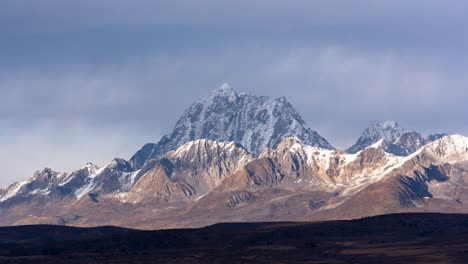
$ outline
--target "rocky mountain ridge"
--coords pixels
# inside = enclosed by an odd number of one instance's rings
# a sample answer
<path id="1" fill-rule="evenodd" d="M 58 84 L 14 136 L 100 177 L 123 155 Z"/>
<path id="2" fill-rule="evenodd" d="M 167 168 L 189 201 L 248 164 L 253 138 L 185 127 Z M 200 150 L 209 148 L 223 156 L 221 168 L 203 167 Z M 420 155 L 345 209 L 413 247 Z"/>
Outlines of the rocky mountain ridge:
<path id="1" fill-rule="evenodd" d="M 147 144 L 129 160 L 117 158 L 102 168 L 90 163 L 71 173 L 56 172 L 48 168 L 38 171 L 29 179 L 0 189 L 0 225 L 51 223 L 81 226 L 112 225 L 145 228 L 194 227 L 226 221 L 304 221 L 334 219 L 346 219 L 386 213 L 411 211 L 468 212 L 462 204 L 468 201 L 468 139 L 458 135 L 435 134 L 424 138 L 418 132 L 403 130 L 395 121 L 373 122 L 353 146 L 346 151 L 335 149 L 322 137 L 306 126 L 305 122 L 284 97 L 274 99 L 242 93 L 238 94 L 227 85 L 223 85 L 208 96 L 192 104 L 178 121 L 173 131 L 155 144 Z"/>
<path id="2" fill-rule="evenodd" d="M 355 153 L 366 148 L 367 147 L 376 143 L 382 139 L 384 143 L 379 146 L 387 152 L 400 156 L 408 156 L 427 144 L 448 135 L 446 134 L 430 134 L 425 138 L 419 133 L 415 131 L 410 131 L 403 129 L 396 121 L 373 121 L 363 132 L 355 144 L 345 150 L 347 153 Z"/>
<path id="3" fill-rule="evenodd" d="M 330 150 L 307 145 L 295 137 L 285 138 L 274 148 L 267 148 L 256 158 L 239 144 L 232 142 L 219 142 L 208 140 L 191 141 L 134 171 L 128 162 L 116 159 L 101 169 L 91 163 L 70 174 L 55 172 L 49 169 L 36 172 L 29 180 L 11 185 L 0 194 L 0 224 L 47 223 L 81 225 L 85 226 L 106 223 L 145 228 L 158 228 L 164 226 L 198 226 L 221 221 L 233 221 L 241 219 L 286 220 L 347 218 L 395 211 L 432 210 L 435 202 L 447 204 L 449 210 L 464 210 L 460 203 L 468 202 L 468 150 L 468 138 L 454 134 L 428 144 L 409 156 L 398 156 L 385 152 L 380 146 L 383 140 L 355 154 L 348 154 L 339 150 Z M 386 190 L 379 194 L 387 198 L 383 203 L 374 203 L 375 188 Z M 122 219 L 118 215 L 123 213 L 128 216 Z M 366 209 L 361 209 L 362 203 L 367 204 Z M 205 219 L 206 214 L 213 216 Z"/>

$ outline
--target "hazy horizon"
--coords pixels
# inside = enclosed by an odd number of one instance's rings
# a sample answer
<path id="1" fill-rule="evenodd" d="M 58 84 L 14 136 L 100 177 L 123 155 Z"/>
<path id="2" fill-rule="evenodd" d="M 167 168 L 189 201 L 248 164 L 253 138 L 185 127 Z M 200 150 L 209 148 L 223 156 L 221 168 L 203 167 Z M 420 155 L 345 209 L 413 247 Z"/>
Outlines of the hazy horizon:
<path id="1" fill-rule="evenodd" d="M 344 148 L 354 143 L 372 120 L 395 120 L 404 128 L 426 134 L 444 132 L 468 135 L 467 113 L 468 81 L 465 75 L 468 37 L 461 33 L 468 21 L 468 3 L 464 1 L 445 3 L 438 1 L 389 1 L 384 3 L 372 1 L 344 1 L 339 5 L 325 1 L 267 1 L 222 3 L 218 1 L 79 1 L 67 4 L 57 0 L 0 2 L 0 57 L 0 156 L 4 161 L 5 175 L 0 178 L 0 187 L 30 177 L 35 170 L 48 167 L 58 171 L 73 171 L 89 161 L 103 166 L 115 157 L 128 158 L 145 143 L 156 142 L 165 134 L 169 133 L 180 115 L 194 101 L 205 96 L 226 81 L 235 91 L 275 97 L 285 96 L 308 124 L 335 147 Z"/>

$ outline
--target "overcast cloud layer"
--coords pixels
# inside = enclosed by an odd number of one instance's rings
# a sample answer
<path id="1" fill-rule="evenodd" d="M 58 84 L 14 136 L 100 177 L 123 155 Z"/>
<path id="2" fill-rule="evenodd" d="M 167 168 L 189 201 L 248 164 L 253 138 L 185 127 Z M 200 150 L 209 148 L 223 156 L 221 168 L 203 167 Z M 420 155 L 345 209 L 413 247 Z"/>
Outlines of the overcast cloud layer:
<path id="1" fill-rule="evenodd" d="M 371 120 L 396 119 L 403 127 L 424 133 L 441 132 L 468 134 L 467 104 L 468 36 L 464 33 L 468 24 L 468 5 L 466 1 L 184 1 L 133 1 L 107 0 L 66 1 L 54 0 L 30 1 L 16 0 L 0 2 L 0 158 L 3 162 L 0 186 L 27 178 L 36 170 L 47 166 L 59 171 L 71 171 L 90 161 L 103 166 L 115 156 L 128 158 L 145 143 L 158 141 L 162 135 L 169 132 L 179 116 L 190 103 L 227 81 L 237 91 L 276 97 L 285 95 L 301 114 L 308 124 L 337 147 L 351 146 Z"/>

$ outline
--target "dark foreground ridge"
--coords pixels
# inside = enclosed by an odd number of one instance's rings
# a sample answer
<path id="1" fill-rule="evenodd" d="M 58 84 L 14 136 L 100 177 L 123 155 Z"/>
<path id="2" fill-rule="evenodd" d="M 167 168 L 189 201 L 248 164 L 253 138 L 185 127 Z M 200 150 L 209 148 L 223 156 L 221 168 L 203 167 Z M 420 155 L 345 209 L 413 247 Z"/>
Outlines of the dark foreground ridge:
<path id="1" fill-rule="evenodd" d="M 465 263 L 468 258 L 468 215 L 450 214 L 418 213 L 420 214 L 394 214 L 347 221 L 336 221 L 309 223 L 239 223 L 219 224 L 199 229 L 190 229 L 147 231 L 134 230 L 115 227 L 82 228 L 44 225 L 5 227 L 0 228 L 0 263 L 220 263 L 269 263 L 273 262 L 286 263 L 377 263 Z"/>

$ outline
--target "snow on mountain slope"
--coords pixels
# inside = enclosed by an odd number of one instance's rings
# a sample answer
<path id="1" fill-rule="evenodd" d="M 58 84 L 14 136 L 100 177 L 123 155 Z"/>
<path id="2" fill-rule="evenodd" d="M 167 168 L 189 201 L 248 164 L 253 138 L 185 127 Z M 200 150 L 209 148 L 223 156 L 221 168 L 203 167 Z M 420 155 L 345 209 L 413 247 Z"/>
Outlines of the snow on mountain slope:
<path id="1" fill-rule="evenodd" d="M 458 135 L 450 135 L 429 143 L 417 151 L 404 158 L 382 179 L 362 189 L 335 207 L 333 213 L 334 217 L 356 218 L 365 215 L 373 215 L 403 212 L 421 212 L 426 211 L 468 213 L 465 205 L 468 201 L 468 138 Z"/>
<path id="2" fill-rule="evenodd" d="M 53 171 L 49 167 L 42 170 L 36 171 L 32 177 L 25 181 L 13 183 L 13 184 L 6 188 L 0 197 L 0 203 L 14 197 L 22 197 L 36 195 L 50 196 L 57 195 L 62 195 L 61 190 L 57 190 L 55 187 L 58 181 L 66 175 L 66 174 Z"/>
<path id="3" fill-rule="evenodd" d="M 129 162 L 122 159 L 114 159 L 111 163 L 102 168 L 90 163 L 77 170 L 70 173 L 58 173 L 48 168 L 36 172 L 32 177 L 25 181 L 12 184 L 8 187 L 0 195 L 0 203 L 14 197 L 31 197 L 40 196 L 47 197 L 51 199 L 62 199 L 66 197 L 76 199 L 80 198 L 91 193 L 103 195 L 113 195 L 130 190 L 130 189 L 136 181 L 139 171 L 134 169 Z"/>
<path id="4" fill-rule="evenodd" d="M 385 146 L 385 151 L 401 156 L 407 156 L 421 148 L 429 142 L 424 138 L 423 138 L 421 134 L 416 132 L 406 132 L 400 136 L 395 142 L 391 143 L 387 143 L 387 146 Z"/>
<path id="5" fill-rule="evenodd" d="M 84 178 L 89 177 L 98 173 L 100 167 L 90 162 L 84 166 L 80 169 L 69 174 L 67 174 L 62 178 L 58 184 L 60 186 L 67 186 L 71 187 L 73 185 L 78 185 L 82 184 L 83 181 L 84 183 Z"/>
<path id="6" fill-rule="evenodd" d="M 424 153 L 430 156 L 438 163 L 455 163 L 464 161 L 468 161 L 468 138 L 461 135 L 450 135 L 437 140 L 423 147 L 418 153 Z"/>
<path id="7" fill-rule="evenodd" d="M 172 133 L 165 136 L 156 144 L 147 144 L 132 157 L 131 161 L 140 167 L 152 158 L 158 158 L 168 151 L 174 150 L 186 142 L 198 139 L 208 139 L 216 141 L 233 141 L 241 144 L 252 154 L 257 155 L 267 147 L 275 147 L 284 137 L 295 136 L 310 145 L 330 149 L 334 148 L 327 141 L 316 132 L 308 128 L 299 114 L 284 97 L 273 99 L 263 96 L 257 96 L 246 93 L 237 93 L 226 84 L 225 84 L 204 98 L 192 104 L 179 119 Z"/>
<path id="8" fill-rule="evenodd" d="M 383 139 L 383 142 L 381 146 L 386 152 L 401 156 L 408 156 L 421 148 L 425 145 L 447 135 L 448 134 L 432 134 L 425 138 L 419 133 L 414 131 L 407 131 L 402 128 L 394 121 L 387 121 L 383 122 L 377 121 L 373 121 L 369 126 L 362 134 L 356 143 L 345 151 L 349 153 L 355 153 Z"/>
<path id="9" fill-rule="evenodd" d="M 202 140 L 190 141 L 178 148 L 177 150 L 166 153 L 161 160 L 147 164 L 142 170 L 144 172 L 140 179 L 131 190 L 128 195 L 122 196 L 124 201 L 133 203 L 145 201 L 163 200 L 167 201 L 195 199 L 206 194 L 218 186 L 224 179 L 232 174 L 254 158 L 243 147 L 236 143 L 232 142 L 218 142 L 204 139 Z"/>
<path id="10" fill-rule="evenodd" d="M 284 139 L 276 148 L 264 150 L 258 158 L 247 164 L 222 184 L 225 191 L 233 190 L 254 192 L 272 188 L 299 191 L 303 190 L 321 192 L 338 193 L 337 198 L 351 195 L 363 188 L 386 177 L 388 173 L 404 163 L 406 157 L 400 157 L 385 152 L 376 145 L 371 146 L 355 154 L 348 154 L 338 150 L 330 150 L 303 144 L 299 139 L 293 137 Z"/>
<path id="11" fill-rule="evenodd" d="M 116 195 L 120 193 L 129 191 L 133 184 L 137 181 L 140 170 L 136 170 L 129 162 L 122 159 L 117 158 L 113 160 L 106 166 L 100 169 L 93 171 L 95 172 L 90 174 L 81 182 L 85 182 L 79 188 L 75 188 L 74 195 L 78 198 L 91 193 L 95 195 Z"/>
<path id="12" fill-rule="evenodd" d="M 0 202 L 6 201 L 7 200 L 13 197 L 18 194 L 24 185 L 27 184 L 27 181 L 22 181 L 24 182 L 16 182 L 5 188 L 4 189 L 0 197 Z"/>
<path id="13" fill-rule="evenodd" d="M 396 156 L 385 152 L 379 148 L 383 141 L 380 141 L 355 154 L 348 154 L 338 150 L 329 150 L 311 146 L 305 145 L 295 139 L 293 144 L 285 145 L 280 144 L 280 146 L 285 146 L 292 158 L 295 162 L 307 166 L 326 183 L 328 188 L 344 187 L 349 188 L 372 183 L 379 180 L 383 177 L 390 171 L 403 163 L 405 158 Z M 277 149 L 276 153 L 288 153 L 283 149 Z M 279 156 L 273 154 L 276 160 Z M 284 161 L 284 154 L 282 156 Z"/>
<path id="14" fill-rule="evenodd" d="M 355 153 L 366 148 L 367 147 L 375 143 L 381 139 L 385 139 L 383 141 L 392 143 L 396 141 L 402 134 L 406 132 L 404 129 L 399 126 L 397 122 L 393 121 L 383 121 L 385 122 L 377 121 L 373 121 L 369 126 L 362 134 L 356 143 L 352 146 L 347 149 L 346 152 L 351 153 Z"/>

